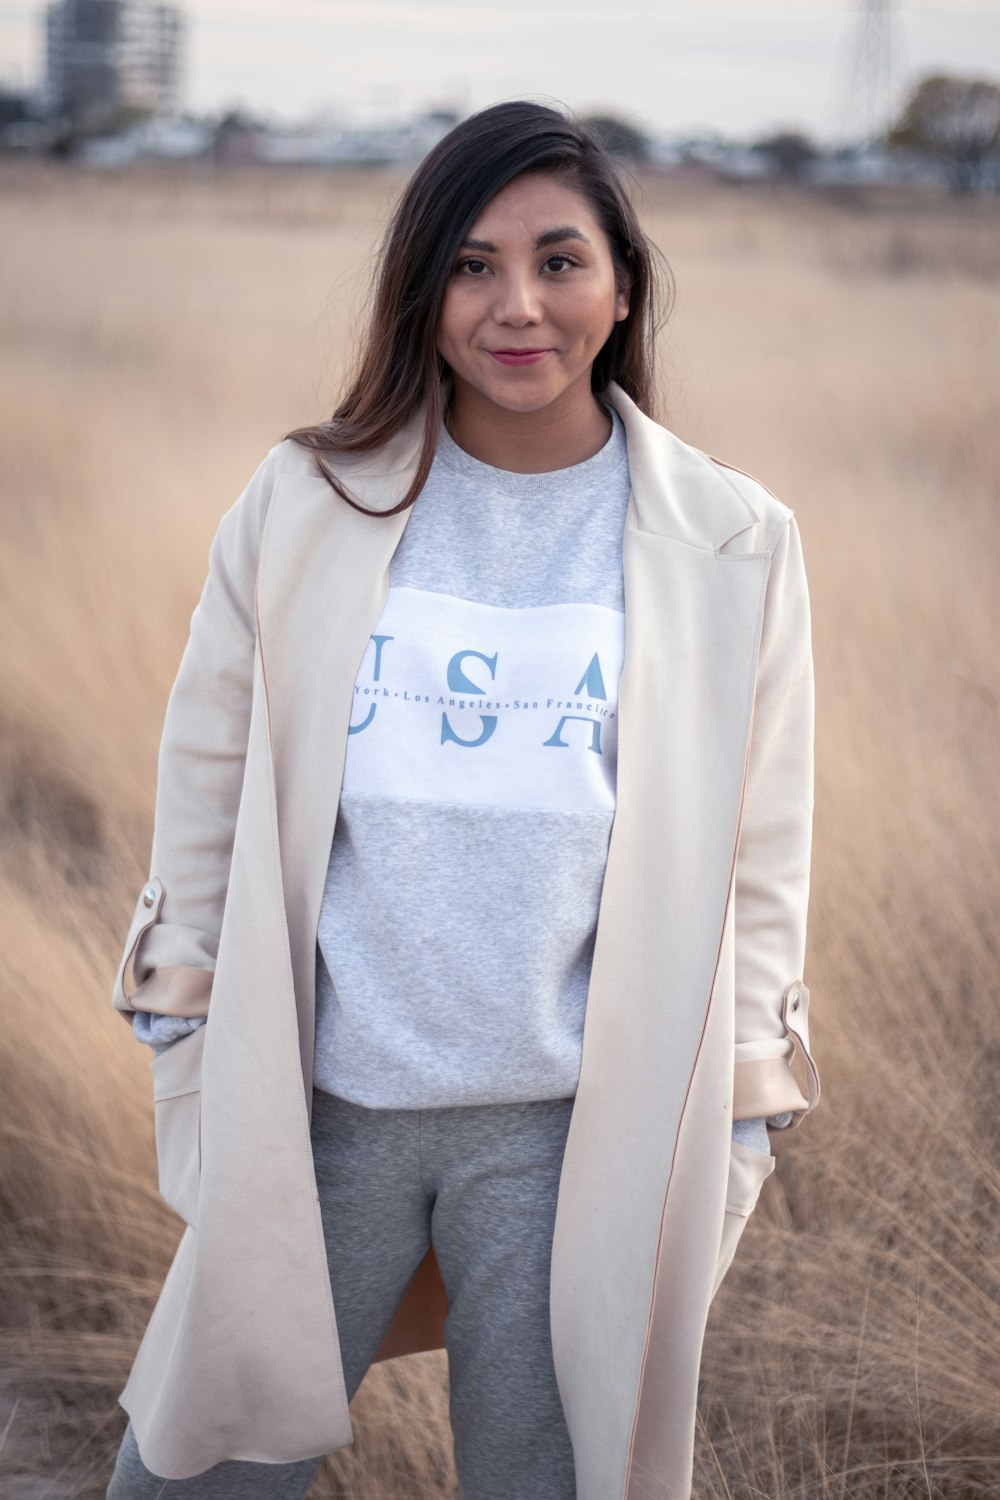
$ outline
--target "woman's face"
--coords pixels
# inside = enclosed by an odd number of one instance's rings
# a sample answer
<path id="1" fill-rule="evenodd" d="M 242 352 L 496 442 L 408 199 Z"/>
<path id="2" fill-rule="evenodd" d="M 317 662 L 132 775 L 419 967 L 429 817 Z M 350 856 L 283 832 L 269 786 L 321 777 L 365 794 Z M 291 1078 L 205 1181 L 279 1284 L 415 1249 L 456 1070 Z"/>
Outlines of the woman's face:
<path id="1" fill-rule="evenodd" d="M 628 316 L 628 293 L 617 291 L 608 238 L 585 197 L 548 174 L 529 174 L 516 179 L 499 191 L 477 218 L 459 252 L 443 301 L 436 345 L 454 374 L 456 404 L 499 407 L 509 412 L 535 412 L 555 403 L 591 402 L 590 369 L 616 323 Z M 529 358 L 514 358 L 504 352 L 535 351 Z"/>

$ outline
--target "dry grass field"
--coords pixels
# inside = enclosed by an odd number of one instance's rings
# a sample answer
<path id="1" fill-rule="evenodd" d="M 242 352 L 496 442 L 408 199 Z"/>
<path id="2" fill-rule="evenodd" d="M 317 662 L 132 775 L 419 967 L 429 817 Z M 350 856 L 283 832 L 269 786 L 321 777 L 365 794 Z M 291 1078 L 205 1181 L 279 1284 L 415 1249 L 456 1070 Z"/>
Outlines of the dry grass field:
<path id="1" fill-rule="evenodd" d="M 776 1142 L 779 1161 L 713 1309 L 706 1342 L 695 1490 L 698 1500 L 968 1500 L 1000 1494 L 1000 926 L 997 895 L 1000 450 L 1000 206 L 905 196 L 828 199 L 649 178 L 640 182 L 639 209 L 677 277 L 677 303 L 661 339 L 662 419 L 681 436 L 759 477 L 797 513 L 811 581 L 817 680 L 817 805 L 807 978 L 824 1100 L 803 1128 Z M 111 984 L 137 888 L 147 874 L 159 732 L 216 524 L 267 450 L 289 427 L 327 415 L 362 308 L 368 258 L 399 181 L 391 173 L 145 170 L 118 176 L 10 162 L 0 167 L 0 637 L 0 985 L 0 1491 L 7 1500 L 101 1497 L 126 1417 L 116 1401 L 181 1227 L 156 1194 L 149 1057 L 110 1005 Z M 358 1442 L 326 1460 L 311 1500 L 454 1495 L 443 1352 L 373 1367 L 353 1405 Z"/>

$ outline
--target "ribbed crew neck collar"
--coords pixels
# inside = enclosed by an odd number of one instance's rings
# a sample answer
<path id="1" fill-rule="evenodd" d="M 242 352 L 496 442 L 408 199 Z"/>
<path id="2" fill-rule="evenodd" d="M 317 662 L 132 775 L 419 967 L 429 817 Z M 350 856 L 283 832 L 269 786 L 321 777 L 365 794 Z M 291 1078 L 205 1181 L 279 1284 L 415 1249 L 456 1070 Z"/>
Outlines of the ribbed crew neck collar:
<path id="1" fill-rule="evenodd" d="M 511 497 L 567 496 L 578 490 L 582 483 L 588 487 L 608 478 L 627 462 L 627 448 L 623 420 L 609 403 L 601 401 L 613 421 L 613 430 L 603 447 L 590 458 L 571 466 L 541 473 L 519 473 L 491 466 L 470 455 L 456 443 L 442 422 L 439 431 L 434 463 L 436 467 L 460 476 L 468 483 Z"/>

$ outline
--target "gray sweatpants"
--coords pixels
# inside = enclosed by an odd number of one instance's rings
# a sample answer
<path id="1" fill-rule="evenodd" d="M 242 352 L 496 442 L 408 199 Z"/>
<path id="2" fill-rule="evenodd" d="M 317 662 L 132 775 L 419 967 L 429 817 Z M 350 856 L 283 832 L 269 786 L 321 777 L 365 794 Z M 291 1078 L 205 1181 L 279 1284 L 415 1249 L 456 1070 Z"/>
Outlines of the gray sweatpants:
<path id="1" fill-rule="evenodd" d="M 549 1280 L 556 1199 L 573 1098 L 516 1104 L 375 1110 L 314 1090 L 312 1144 L 348 1399 L 355 1394 L 429 1245 L 433 1244 L 450 1302 L 445 1331 L 450 1383 L 450 1413 L 460 1500 L 576 1500 L 572 1447 L 555 1379 L 549 1320 Z M 165 1480 L 144 1467 L 129 1420 L 106 1494 L 107 1500 L 303 1500 L 323 1454 L 287 1465 L 228 1460 L 188 1480 Z"/>

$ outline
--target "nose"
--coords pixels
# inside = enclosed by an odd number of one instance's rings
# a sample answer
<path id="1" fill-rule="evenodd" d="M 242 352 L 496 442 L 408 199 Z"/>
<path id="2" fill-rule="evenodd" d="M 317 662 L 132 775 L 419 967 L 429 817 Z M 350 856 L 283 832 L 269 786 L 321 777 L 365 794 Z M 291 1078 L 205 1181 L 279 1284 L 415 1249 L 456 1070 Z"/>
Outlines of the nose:
<path id="1" fill-rule="evenodd" d="M 492 310 L 493 320 L 500 324 L 507 324 L 520 327 L 539 323 L 542 317 L 536 280 L 530 272 L 509 271 L 497 279 Z"/>

